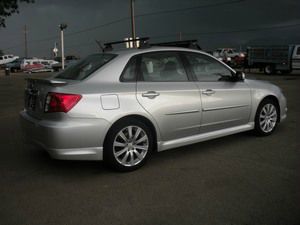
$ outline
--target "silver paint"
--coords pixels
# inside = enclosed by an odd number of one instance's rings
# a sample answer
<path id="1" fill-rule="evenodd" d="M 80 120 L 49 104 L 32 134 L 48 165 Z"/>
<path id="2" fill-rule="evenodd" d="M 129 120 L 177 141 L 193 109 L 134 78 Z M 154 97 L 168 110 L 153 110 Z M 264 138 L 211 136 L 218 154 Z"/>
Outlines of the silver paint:
<path id="1" fill-rule="evenodd" d="M 45 100 L 48 92 L 82 94 L 82 99 L 67 113 L 44 113 L 44 106 L 40 104 L 34 112 L 26 108 L 20 112 L 21 122 L 24 132 L 27 137 L 47 150 L 52 157 L 60 159 L 93 160 L 103 160 L 103 144 L 106 136 L 112 125 L 122 118 L 129 116 L 141 117 L 148 121 L 152 124 L 156 132 L 157 150 L 161 151 L 228 135 L 253 129 L 255 115 L 259 104 L 266 96 L 272 96 L 278 100 L 280 108 L 280 121 L 285 120 L 287 111 L 286 100 L 280 89 L 270 83 L 246 79 L 238 82 L 227 81 L 211 82 L 138 82 L 126 83 L 120 82 L 120 75 L 130 58 L 139 54 L 156 51 L 194 52 L 200 54 L 209 55 L 200 51 L 181 48 L 154 47 L 146 49 L 134 49 L 114 52 L 119 55 L 96 71 L 89 77 L 81 81 L 61 80 L 53 78 L 47 81 L 33 83 L 27 88 L 38 90 L 38 97 L 41 102 Z M 223 64 L 234 73 L 235 71 Z"/>

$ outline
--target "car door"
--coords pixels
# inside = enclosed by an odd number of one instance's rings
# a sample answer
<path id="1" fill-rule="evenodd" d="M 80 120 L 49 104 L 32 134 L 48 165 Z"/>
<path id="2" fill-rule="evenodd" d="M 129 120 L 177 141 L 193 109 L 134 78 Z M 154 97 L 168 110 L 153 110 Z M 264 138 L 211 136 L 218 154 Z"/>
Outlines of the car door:
<path id="1" fill-rule="evenodd" d="M 201 104 L 198 87 L 194 82 L 190 80 L 187 73 L 184 68 L 179 54 L 174 51 L 161 51 L 157 52 L 153 52 L 140 55 L 138 62 L 138 76 L 136 97 L 138 101 L 141 105 L 155 120 L 159 128 L 163 141 L 172 140 L 197 134 L 199 133 L 199 129 L 201 117 Z"/>
<path id="2" fill-rule="evenodd" d="M 200 133 L 204 133 L 237 126 L 247 124 L 249 120 L 251 108 L 251 98 L 250 89 L 246 82 L 242 81 L 234 81 L 232 78 L 232 71 L 226 66 L 214 58 L 200 53 L 184 53 L 185 57 L 189 65 L 190 71 L 195 78 L 200 91 L 202 106 L 202 115 Z"/>
<path id="3" fill-rule="evenodd" d="M 296 45 L 298 46 L 295 46 L 293 55 L 292 60 L 292 68 L 295 69 L 300 69 L 300 45 Z"/>

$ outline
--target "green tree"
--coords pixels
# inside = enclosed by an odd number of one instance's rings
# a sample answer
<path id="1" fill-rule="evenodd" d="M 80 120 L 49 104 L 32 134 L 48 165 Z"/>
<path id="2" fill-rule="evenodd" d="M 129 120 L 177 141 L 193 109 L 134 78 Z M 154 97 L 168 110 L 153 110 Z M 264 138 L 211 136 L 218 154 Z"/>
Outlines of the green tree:
<path id="1" fill-rule="evenodd" d="M 0 0 L 0 27 L 5 27 L 5 19 L 15 13 L 19 13 L 19 3 L 24 2 L 30 3 L 34 3 L 35 0 Z"/>

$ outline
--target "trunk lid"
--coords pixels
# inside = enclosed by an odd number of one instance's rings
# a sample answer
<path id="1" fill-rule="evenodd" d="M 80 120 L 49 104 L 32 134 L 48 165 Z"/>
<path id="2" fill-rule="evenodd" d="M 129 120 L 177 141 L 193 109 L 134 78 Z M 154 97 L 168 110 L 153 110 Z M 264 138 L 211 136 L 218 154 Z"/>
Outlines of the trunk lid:
<path id="1" fill-rule="evenodd" d="M 68 83 L 67 81 L 59 80 L 48 79 L 34 78 L 26 78 L 27 82 L 27 87 L 25 88 L 24 101 L 24 107 L 28 114 L 33 117 L 38 119 L 42 119 L 45 115 L 44 110 L 45 106 L 45 102 L 48 92 L 53 92 L 59 87 L 61 87 L 69 84 Z"/>

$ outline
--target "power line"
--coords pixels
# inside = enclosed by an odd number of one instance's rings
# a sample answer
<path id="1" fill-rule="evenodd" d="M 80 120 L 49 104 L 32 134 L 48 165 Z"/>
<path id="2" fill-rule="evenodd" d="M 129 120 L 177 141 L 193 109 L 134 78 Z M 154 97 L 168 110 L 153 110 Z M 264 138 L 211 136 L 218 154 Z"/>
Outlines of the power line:
<path id="1" fill-rule="evenodd" d="M 139 18 L 148 16 L 152 16 L 156 15 L 173 13 L 186 11 L 195 10 L 202 8 L 206 8 L 220 6 L 225 5 L 234 4 L 246 1 L 247 0 L 231 0 L 233 1 L 228 1 L 211 4 L 201 5 L 203 6 L 189 7 L 179 9 L 167 10 L 160 11 L 147 13 L 142 14 L 138 14 L 134 17 Z M 125 17 L 115 20 L 99 25 L 91 27 L 77 31 L 66 34 L 65 36 L 71 36 L 82 33 L 94 30 L 108 26 L 118 23 L 126 21 L 128 21 L 132 18 L 130 17 Z"/>
<path id="2" fill-rule="evenodd" d="M 137 19 L 139 17 L 151 16 L 163 14 L 167 14 L 179 12 L 195 10 L 205 8 L 215 7 L 220 6 L 228 5 L 240 3 L 245 1 L 247 0 L 233 0 L 231 1 L 227 1 L 215 3 L 208 4 L 199 6 L 189 7 L 178 9 L 165 10 L 149 13 L 140 14 L 136 15 Z"/>
<path id="3" fill-rule="evenodd" d="M 198 35 L 199 36 L 203 35 L 207 35 L 226 34 L 239 33 L 248 32 L 259 31 L 268 30 L 279 29 L 283 29 L 295 27 L 300 26 L 300 23 L 296 23 L 298 24 L 282 25 L 280 26 L 276 25 L 267 27 L 263 27 L 244 29 L 237 30 L 221 31 L 202 32 L 188 33 L 188 32 L 186 33 L 182 32 L 183 35 L 188 36 Z M 162 38 L 173 37 L 176 35 L 178 35 L 178 33 L 174 33 L 174 34 L 161 35 L 157 36 L 153 36 L 150 38 L 154 39 L 158 39 Z"/>
<path id="4" fill-rule="evenodd" d="M 269 30 L 284 29 L 289 28 L 296 27 L 300 26 L 300 23 L 296 23 L 298 24 L 294 24 L 277 26 L 276 25 L 267 27 L 252 28 L 246 29 L 237 30 L 221 31 L 204 32 L 200 32 L 188 33 L 181 32 L 183 36 L 202 35 L 210 35 L 221 34 L 240 33 L 247 32 L 260 31 Z M 175 34 L 169 34 L 157 36 L 153 36 L 149 35 L 150 39 L 157 39 L 170 37 L 174 37 L 178 35 L 178 33 L 173 33 Z M 84 45 L 88 46 L 93 44 L 89 42 L 90 43 L 85 42 L 85 43 L 68 46 L 68 48 L 73 47 L 81 46 Z"/>
<path id="5" fill-rule="evenodd" d="M 263 27 L 244 29 L 236 30 L 222 31 L 202 32 L 198 32 L 188 33 L 182 32 L 182 35 L 185 36 L 191 36 L 196 35 L 200 36 L 203 35 L 203 36 L 207 35 L 226 34 L 236 33 L 251 32 L 257 31 L 270 30 L 283 29 L 296 27 L 300 26 L 300 23 L 296 23 L 298 24 L 281 25 L 281 26 L 276 25 L 267 27 Z M 155 36 L 148 36 L 152 39 L 159 39 L 163 38 L 174 37 L 178 35 L 178 33 L 172 33 L 174 34 L 170 34 Z M 84 45 L 85 46 L 93 45 L 95 43 L 87 42 L 84 43 L 67 46 L 66 47 L 68 48 L 82 46 Z M 20 46 L 22 44 L 20 44 L 16 46 Z M 8 49 L 3 49 L 6 50 L 11 48 L 6 48 Z"/>
<path id="6" fill-rule="evenodd" d="M 199 6 L 182 8 L 178 9 L 164 10 L 153 12 L 141 14 L 138 14 L 134 17 L 138 18 L 142 18 L 142 17 L 158 15 L 174 13 L 188 11 L 195 10 L 203 8 L 207 8 L 221 6 L 240 3 L 245 1 L 247 0 L 233 0 L 231 1 L 227 1 L 215 3 L 208 4 Z M 71 36 L 87 32 L 98 29 L 118 23 L 130 20 L 131 17 L 124 17 L 119 19 L 115 20 L 99 25 L 80 30 L 73 32 L 65 34 L 65 36 Z M 43 42 L 58 39 L 60 35 L 53 35 L 55 36 L 50 36 L 46 38 L 29 41 L 29 43 L 32 43 Z M 18 47 L 20 44 L 3 49 L 5 50 L 12 49 Z"/>

